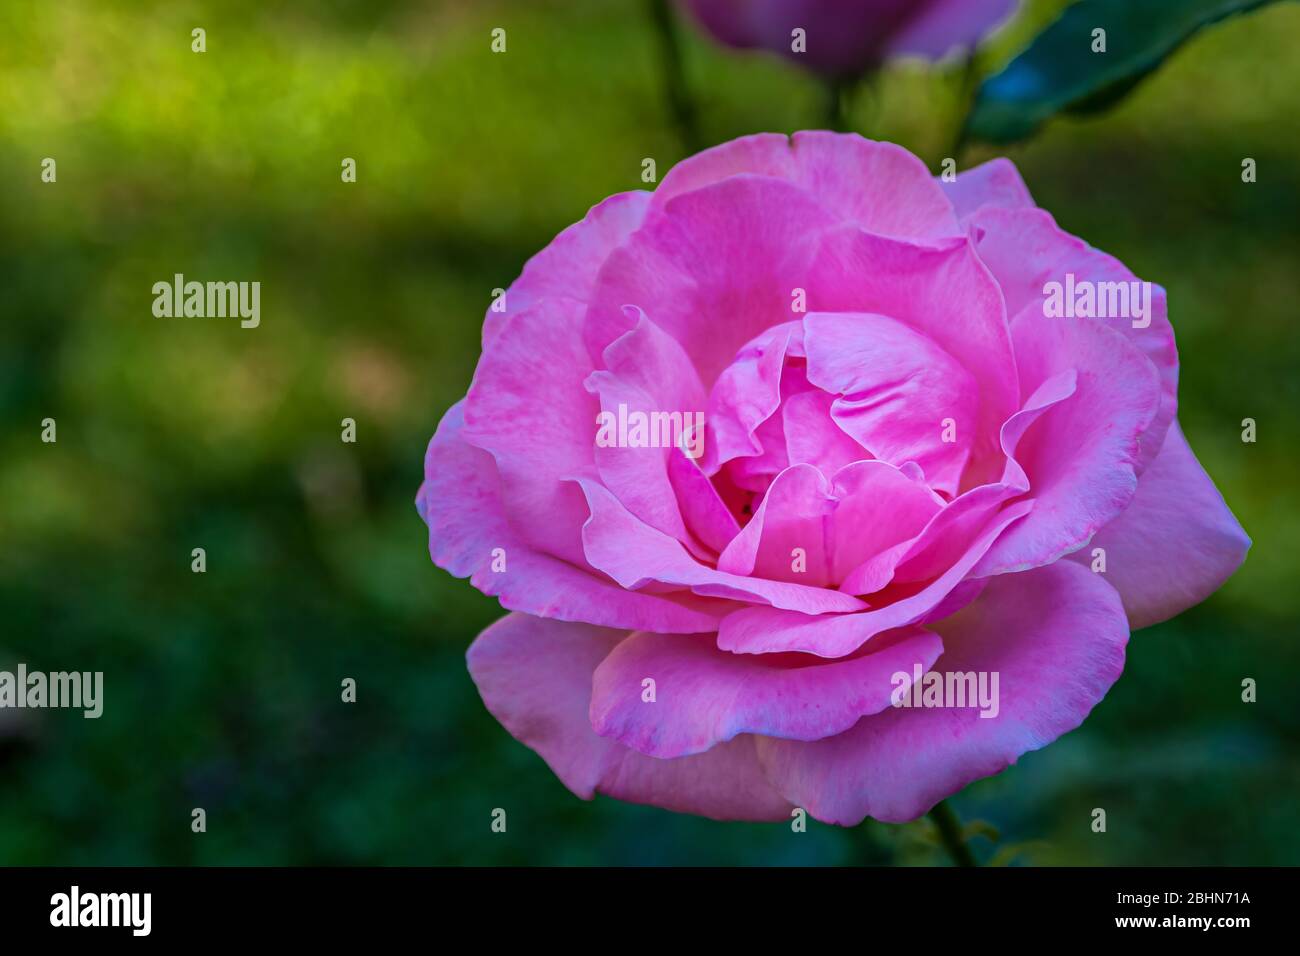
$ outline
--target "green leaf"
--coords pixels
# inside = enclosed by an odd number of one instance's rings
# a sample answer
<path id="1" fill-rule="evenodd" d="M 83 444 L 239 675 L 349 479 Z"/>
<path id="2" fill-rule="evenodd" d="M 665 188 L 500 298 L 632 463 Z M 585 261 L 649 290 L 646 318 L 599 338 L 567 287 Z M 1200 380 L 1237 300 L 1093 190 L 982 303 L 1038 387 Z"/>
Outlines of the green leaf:
<path id="1" fill-rule="evenodd" d="M 966 823 L 963 829 L 963 838 L 969 841 L 975 837 L 982 836 L 996 844 L 1000 839 L 1000 832 L 996 826 L 988 821 L 977 819 Z"/>
<path id="2" fill-rule="evenodd" d="M 1119 101 L 1198 30 L 1227 17 L 1267 5 L 1277 0 L 1082 0 L 1069 8 L 999 73 L 983 81 L 967 121 L 967 136 L 992 143 L 1009 143 L 1029 136 L 1044 122 L 1060 112 L 1085 113 L 1105 109 Z M 1105 29 L 1106 52 L 1093 52 L 1094 30 Z"/>
<path id="3" fill-rule="evenodd" d="M 1021 856 L 1043 851 L 1048 848 L 1047 841 L 1031 840 L 1005 845 L 997 850 L 988 863 L 987 867 L 1004 867 L 1009 866 Z"/>

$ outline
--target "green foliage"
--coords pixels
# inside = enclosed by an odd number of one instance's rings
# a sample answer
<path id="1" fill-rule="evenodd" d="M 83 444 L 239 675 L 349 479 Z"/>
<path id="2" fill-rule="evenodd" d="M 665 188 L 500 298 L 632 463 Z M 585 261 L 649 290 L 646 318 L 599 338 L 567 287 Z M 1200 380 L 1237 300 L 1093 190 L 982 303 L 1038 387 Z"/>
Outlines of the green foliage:
<path id="1" fill-rule="evenodd" d="M 968 136 L 991 143 L 1010 143 L 1029 136 L 1045 121 L 1060 112 L 1089 113 L 1112 107 L 1201 29 L 1226 18 L 1264 6 L 1275 0 L 1083 0 L 1067 8 L 1060 18 L 1035 37 L 1027 48 L 1002 70 L 982 83 L 967 123 Z M 1104 41 L 1104 49 L 1095 48 L 1098 41 Z"/>
<path id="2" fill-rule="evenodd" d="M 508 284 L 529 256 L 608 193 L 640 187 L 641 158 L 656 157 L 660 177 L 680 156 L 641 2 L 313 3 L 11 0 L 0 6 L 0 652 L 0 666 L 105 671 L 104 717 L 46 711 L 0 731 L 0 863 L 780 864 L 933 863 L 944 853 L 906 828 L 724 824 L 601 799 L 584 804 L 486 712 L 464 668 L 464 648 L 501 608 L 432 565 L 414 502 L 428 437 L 471 380 L 491 289 Z M 1180 415 L 1190 441 L 1256 543 L 1244 569 L 1217 596 L 1173 622 L 1133 635 L 1124 676 L 1081 729 L 951 800 L 959 816 L 996 826 L 1002 847 L 1040 839 L 1012 863 L 1293 863 L 1299 858 L 1300 716 L 1282 680 L 1300 665 L 1292 552 L 1300 533 L 1295 315 L 1300 184 L 1294 114 L 1300 10 L 1288 3 L 1203 33 L 1115 112 L 1087 126 L 1059 122 L 1013 154 L 1037 200 L 1066 227 L 1167 288 L 1182 360 Z M 685 61 L 706 140 L 817 123 L 817 83 L 782 61 L 716 49 L 688 30 Z M 861 131 L 932 157 L 951 136 L 932 75 L 899 63 L 850 117 Z M 152 317 L 150 284 L 175 273 L 263 282 L 262 327 Z M 1238 422 L 1248 414 L 1260 422 L 1260 442 L 1242 446 Z M 509 28 L 509 54 L 489 53 L 488 30 Z M 1240 703 L 1240 677 L 1260 680 L 1259 704 Z M 1107 807 L 1111 833 L 1091 834 L 1089 811 Z M 1258 159 L 1259 183 L 1241 184 L 1240 159 Z M 190 53 L 190 28 L 208 29 L 208 53 Z M 341 157 L 358 159 L 358 183 L 340 183 Z M 490 834 L 489 813 L 509 809 L 508 834 Z M 38 441 L 43 417 L 58 419 L 58 444 Z M 38 180 L 44 156 L 58 158 L 58 184 Z M 358 421 L 356 445 L 338 441 L 343 416 Z M 190 833 L 190 810 L 207 809 L 208 833 Z M 194 546 L 207 548 L 207 574 L 189 572 Z M 340 702 L 342 678 L 357 680 L 357 704 Z M 971 843 L 985 863 L 998 851 L 979 835 Z"/>

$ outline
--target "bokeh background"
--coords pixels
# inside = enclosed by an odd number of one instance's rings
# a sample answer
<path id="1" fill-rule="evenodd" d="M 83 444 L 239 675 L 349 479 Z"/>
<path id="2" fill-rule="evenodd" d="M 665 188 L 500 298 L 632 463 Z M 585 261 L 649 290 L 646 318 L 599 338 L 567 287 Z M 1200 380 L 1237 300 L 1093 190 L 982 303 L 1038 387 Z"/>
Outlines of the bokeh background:
<path id="1" fill-rule="evenodd" d="M 490 290 L 509 284 L 529 256 L 608 193 L 640 187 L 641 159 L 655 157 L 661 174 L 686 153 L 666 107 L 656 39 L 644 0 L 532 0 L 528 2 L 8 0 L 0 7 L 0 667 L 105 672 L 105 714 L 95 721 L 70 711 L 0 713 L 0 862 L 8 864 L 817 864 L 942 862 L 927 825 L 836 827 L 717 823 L 605 799 L 582 803 L 483 709 L 462 660 L 473 635 L 501 613 L 496 603 L 432 566 L 414 503 L 427 438 L 470 381 Z M 1296 543 L 1300 538 L 1296 305 L 1300 298 L 1299 5 L 1286 2 L 1202 33 L 1116 110 L 1089 120 L 1060 119 L 1011 154 L 1037 199 L 1064 226 L 1167 288 L 1182 361 L 1181 418 L 1191 443 L 1255 542 L 1244 568 L 1206 604 L 1132 638 L 1125 675 L 1082 728 L 951 801 L 963 819 L 987 823 L 972 843 L 981 859 L 1020 864 L 1286 864 L 1300 861 Z M 686 28 L 683 57 L 704 140 L 820 126 L 823 94 L 811 77 L 775 57 L 723 50 Z M 936 169 L 958 122 L 958 70 L 896 63 L 852 107 L 853 129 L 909 146 Z M 193 278 L 262 281 L 262 327 L 244 331 L 234 319 L 155 319 L 150 286 L 179 272 Z M 1063 5 L 1036 1 L 991 44 L 989 62 L 1005 61 Z M 1259 680 L 1259 703 L 1240 702 L 1241 678 Z M 490 53 L 489 30 L 507 28 L 508 53 Z M 489 813 L 508 808 L 508 834 L 490 833 Z M 191 548 L 207 549 L 207 574 L 190 573 Z M 358 183 L 340 182 L 341 158 L 357 159 Z M 357 419 L 357 444 L 340 442 L 341 418 Z M 57 419 L 58 444 L 39 441 L 43 418 Z M 1242 418 L 1258 420 L 1258 443 L 1241 443 Z M 206 808 L 208 832 L 191 833 L 191 808 Z M 45 156 L 57 158 L 57 184 L 39 181 Z M 1096 806 L 1110 815 L 1105 836 L 1088 828 Z M 340 702 L 342 678 L 357 679 L 358 702 Z M 1258 183 L 1240 182 L 1245 156 L 1258 160 Z M 193 27 L 207 29 L 207 53 L 190 52 Z M 963 166 L 995 154 L 975 146 Z"/>

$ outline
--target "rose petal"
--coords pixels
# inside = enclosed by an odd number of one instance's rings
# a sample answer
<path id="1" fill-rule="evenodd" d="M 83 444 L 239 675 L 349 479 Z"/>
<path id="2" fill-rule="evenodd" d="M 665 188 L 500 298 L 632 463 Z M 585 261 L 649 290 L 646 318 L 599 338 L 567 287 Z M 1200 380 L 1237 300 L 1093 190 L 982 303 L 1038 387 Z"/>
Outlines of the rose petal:
<path id="1" fill-rule="evenodd" d="M 810 464 L 794 465 L 778 474 L 754 515 L 719 558 L 718 569 L 729 573 L 806 584 L 818 587 L 833 586 L 866 560 L 916 535 L 941 508 L 943 500 L 887 462 L 872 460 L 851 463 L 829 480 Z"/>
<path id="2" fill-rule="evenodd" d="M 594 733 L 588 718 L 593 670 L 624 637 L 626 632 L 511 614 L 486 629 L 470 647 L 466 662 L 487 708 L 514 737 L 538 753 L 572 793 L 589 800 L 597 792 L 621 799 L 719 819 L 770 821 L 788 819 L 792 808 L 772 789 L 758 769 L 751 737 L 739 737 L 706 753 L 674 760 L 650 758 Z"/>
<path id="3" fill-rule="evenodd" d="M 972 781 L 1002 771 L 1024 753 L 1041 748 L 1079 725 L 1121 674 L 1129 629 L 1117 594 L 1100 577 L 1068 561 L 1032 571 L 993 579 L 976 603 L 933 627 L 942 635 L 945 650 L 935 667 L 936 673 L 998 673 L 997 716 L 981 718 L 979 708 L 890 708 L 861 720 L 851 731 L 819 741 L 805 742 L 760 738 L 759 753 L 767 774 L 780 791 L 819 820 L 851 827 L 867 816 L 889 823 L 913 820 Z"/>
<path id="4" fill-rule="evenodd" d="M 678 503 L 680 512 L 688 529 L 702 544 L 720 554 L 740 531 L 740 526 L 713 484 L 701 469 L 699 461 L 688 457 L 680 448 L 674 448 L 669 455 L 668 472 Z"/>
<path id="5" fill-rule="evenodd" d="M 957 234 L 960 230 L 949 204 L 921 160 L 911 152 L 895 144 L 868 140 L 856 134 L 821 131 L 796 132 L 791 140 L 795 163 L 795 181 L 825 208 L 860 229 L 883 236 L 912 240 L 926 240 Z"/>
<path id="6" fill-rule="evenodd" d="M 833 396 L 818 390 L 810 390 L 792 395 L 782 403 L 781 425 L 786 448 L 786 457 L 790 464 L 810 464 L 826 475 L 833 475 L 839 470 L 853 463 L 874 457 L 832 419 Z"/>
<path id="7" fill-rule="evenodd" d="M 1006 312 L 998 286 L 966 238 L 947 240 L 937 246 L 923 246 L 873 235 L 849 228 L 828 231 L 821 241 L 816 261 L 809 269 L 807 283 L 809 312 L 857 312 L 883 315 L 899 321 L 943 348 L 976 382 L 980 400 L 975 423 L 958 422 L 958 428 L 971 434 L 972 474 L 965 479 L 966 487 L 995 478 L 1003 466 L 997 442 L 1000 425 L 1019 407 L 1020 394 Z"/>
<path id="8" fill-rule="evenodd" d="M 1206 599 L 1230 577 L 1243 561 L 1251 543 L 1190 448 L 1177 422 L 1169 430 L 1161 451 L 1139 481 L 1133 501 L 1120 516 L 1100 530 L 1085 549 L 1069 557 L 1090 566 L 1094 548 L 1104 549 L 1106 560 L 1104 578 L 1119 592 L 1133 629 L 1159 623 Z"/>
<path id="9" fill-rule="evenodd" d="M 653 315 L 655 323 L 685 348 L 704 382 L 714 381 L 743 345 L 765 330 L 792 318 L 793 291 L 802 284 L 816 235 L 837 221 L 800 188 L 784 180 L 745 174 L 673 198 L 609 256 L 599 274 L 586 319 L 585 338 L 593 358 L 630 326 L 623 307 L 637 304 Z"/>
<path id="10" fill-rule="evenodd" d="M 599 403 L 583 388 L 583 381 L 592 370 L 581 341 L 582 305 L 567 299 L 546 299 L 512 317 L 480 359 L 464 406 L 464 440 L 491 453 L 497 464 L 506 515 L 521 537 L 541 550 L 578 565 L 585 564 L 581 543 L 581 527 L 588 514 L 581 496 L 563 477 L 579 470 L 594 470 L 594 438 Z"/>
<path id="11" fill-rule="evenodd" d="M 589 504 L 591 517 L 582 530 L 586 553 L 592 565 L 608 574 L 623 587 L 634 590 L 659 584 L 690 588 L 697 594 L 796 609 L 809 613 L 857 610 L 866 606 L 856 598 L 833 590 L 792 583 L 739 576 L 709 567 L 692 558 L 678 541 L 644 524 L 628 512 L 607 489 L 585 478 L 575 477 Z"/>
<path id="12" fill-rule="evenodd" d="M 1108 288 L 1101 283 L 1132 283 L 1138 278 L 1118 260 L 1089 246 L 1086 242 L 1059 229 L 1051 215 L 1041 209 L 984 207 L 969 220 L 978 237 L 976 247 L 981 258 L 997 278 L 1007 302 L 1007 313 L 1015 323 L 1022 315 L 1045 319 L 1046 286 L 1050 281 L 1065 285 L 1068 275 L 1074 275 L 1076 284 L 1090 281 L 1099 292 Z M 1159 286 L 1151 285 L 1150 315 L 1140 320 L 1122 315 L 1089 319 L 1119 333 L 1147 357 L 1159 372 L 1162 392 L 1160 411 L 1144 436 L 1137 467 L 1139 475 L 1156 455 L 1177 409 L 1178 358 L 1172 326 L 1168 320 L 1166 294 Z M 1135 320 L 1145 326 L 1135 329 Z"/>
<path id="13" fill-rule="evenodd" d="M 776 476 L 754 515 L 718 558 L 718 569 L 727 573 L 802 584 L 820 588 L 828 584 L 830 556 L 826 531 L 835 505 L 828 480 L 814 466 L 803 464 L 789 467 Z M 795 548 L 804 551 L 803 571 L 793 570 Z"/>
<path id="14" fill-rule="evenodd" d="M 921 532 L 944 506 L 943 500 L 929 489 L 923 481 L 910 477 L 908 473 L 883 461 L 862 461 L 846 466 L 833 476 L 833 489 L 839 499 L 830 531 L 833 559 L 831 580 L 843 583 L 853 571 L 873 556 L 892 551 Z M 842 586 L 846 593 L 870 593 L 875 587 L 858 591 Z"/>
<path id="15" fill-rule="evenodd" d="M 713 476 L 724 463 L 737 458 L 759 455 L 764 447 L 754 434 L 780 408 L 787 355 L 803 355 L 801 323 L 791 321 L 773 327 L 743 346 L 712 386 L 706 426 L 708 436 L 703 466 L 706 473 Z"/>
<path id="16" fill-rule="evenodd" d="M 801 131 L 788 138 L 782 134 L 764 133 L 743 137 L 711 148 L 677 163 L 664 177 L 651 199 L 651 209 L 661 209 L 669 200 L 739 174 L 753 174 L 785 179 L 801 188 L 835 219 L 881 235 L 912 239 L 954 235 L 960 230 L 948 202 L 918 157 L 896 144 L 868 140 L 857 134 L 822 131 Z"/>
<path id="17" fill-rule="evenodd" d="M 626 591 L 598 571 L 573 565 L 529 547 L 508 524 L 501 503 L 496 465 L 490 454 L 463 441 L 463 401 L 448 410 L 429 445 L 425 463 L 425 478 L 417 498 L 417 508 L 428 526 L 430 550 L 434 563 L 458 577 L 469 577 L 473 585 L 485 594 L 497 596 L 505 608 L 571 621 L 663 632 L 694 632 L 713 629 L 726 604 L 690 594 L 661 595 Z"/>
<path id="18" fill-rule="evenodd" d="M 830 412 L 837 425 L 876 457 L 897 466 L 911 460 L 922 468 L 932 488 L 947 494 L 955 494 L 970 452 L 979 417 L 979 393 L 974 379 L 932 339 L 924 336 L 897 320 L 875 314 L 810 312 L 804 320 L 808 381 L 835 397 Z"/>
<path id="19" fill-rule="evenodd" d="M 960 584 L 989 546 L 1004 530 L 1030 511 L 1034 502 L 1022 501 L 1007 505 L 959 559 L 941 575 L 914 593 L 898 597 L 890 603 L 855 613 L 810 614 L 770 607 L 741 608 L 724 618 L 719 628 L 718 647 L 735 653 L 754 654 L 796 651 L 832 658 L 842 657 L 852 653 L 877 634 L 920 621 Z"/>
<path id="20" fill-rule="evenodd" d="M 690 540 L 668 472 L 668 458 L 673 449 L 683 442 L 693 451 L 704 438 L 705 395 L 702 385 L 682 348 L 638 309 L 637 326 L 605 348 L 605 369 L 587 376 L 586 389 L 599 397 L 602 411 L 611 423 L 640 414 L 650 425 L 643 436 L 649 444 L 638 447 L 604 443 L 593 422 L 596 467 L 603 482 L 633 514 L 653 527 L 690 545 Z"/>
<path id="21" fill-rule="evenodd" d="M 940 186 L 952 204 L 955 213 L 963 227 L 971 216 L 985 206 L 1012 208 L 1026 207 L 1035 209 L 1035 204 L 1014 163 L 1008 159 L 999 157 L 967 170 L 959 171 L 952 182 L 939 181 Z"/>
<path id="22" fill-rule="evenodd" d="M 886 708 L 896 687 L 908 685 L 916 667 L 923 674 L 941 654 L 943 644 L 934 633 L 921 628 L 908 628 L 882 635 L 866 654 L 836 661 L 791 659 L 792 655 L 735 655 L 718 650 L 710 634 L 687 636 L 635 633 L 617 646 L 595 671 L 590 716 L 595 732 L 653 757 L 673 757 L 702 752 L 741 734 L 748 733 L 811 741 L 849 729 L 863 716 Z M 645 679 L 654 680 L 655 699 L 648 703 L 643 696 Z M 893 680 L 899 672 L 908 676 L 903 682 Z"/>
<path id="23" fill-rule="evenodd" d="M 652 195 L 645 191 L 632 191 L 613 195 L 594 206 L 581 221 L 566 228 L 549 244 L 526 263 L 520 277 L 506 289 L 502 312 L 489 307 L 481 336 L 485 351 L 511 316 L 530 308 L 544 298 L 564 298 L 586 303 L 599 269 L 613 249 L 642 224 Z"/>
<path id="24" fill-rule="evenodd" d="M 1004 573 L 1050 563 L 1076 549 L 1129 505 L 1137 485 L 1135 470 L 1139 439 L 1160 407 L 1160 383 L 1152 363 L 1119 334 L 1091 320 L 1022 315 L 1012 326 L 1023 390 L 1027 392 L 1071 369 L 1077 374 L 1074 395 L 1046 410 L 1026 431 L 1016 449 L 1015 460 L 1028 476 L 1035 512 L 996 542 L 974 572 L 975 576 Z"/>

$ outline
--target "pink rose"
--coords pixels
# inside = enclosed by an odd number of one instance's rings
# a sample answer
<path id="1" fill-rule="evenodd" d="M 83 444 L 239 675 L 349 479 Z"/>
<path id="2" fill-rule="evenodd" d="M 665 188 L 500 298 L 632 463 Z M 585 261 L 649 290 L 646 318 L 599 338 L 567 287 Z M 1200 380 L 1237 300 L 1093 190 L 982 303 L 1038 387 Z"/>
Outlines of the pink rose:
<path id="1" fill-rule="evenodd" d="M 433 561 L 515 611 L 490 627 L 470 647 L 467 664 L 489 710 L 583 799 L 598 793 L 717 818 L 784 820 L 797 805 L 824 822 L 904 821 L 1079 725 L 1121 673 L 1129 630 L 1162 621 L 1211 594 L 1242 561 L 1250 542 L 1190 450 L 1175 420 L 1178 361 L 1163 290 L 1139 282 L 1123 264 L 1063 231 L 1033 201 L 1011 162 L 998 159 L 941 184 L 906 149 L 849 135 L 810 132 L 743 137 L 681 162 L 653 192 L 609 197 L 534 257 L 483 326 L 483 352 L 467 397 L 448 411 L 429 446 L 418 507 L 429 528 Z"/>
<path id="2" fill-rule="evenodd" d="M 955 49 L 969 49 L 1010 15 L 1016 0 L 684 0 L 684 5 L 718 42 L 741 48 L 762 48 L 785 56 L 820 73 L 838 77 L 851 77 L 874 67 L 890 56 L 911 54 L 936 61 Z M 794 52 L 792 31 L 803 29 L 804 52 Z"/>

